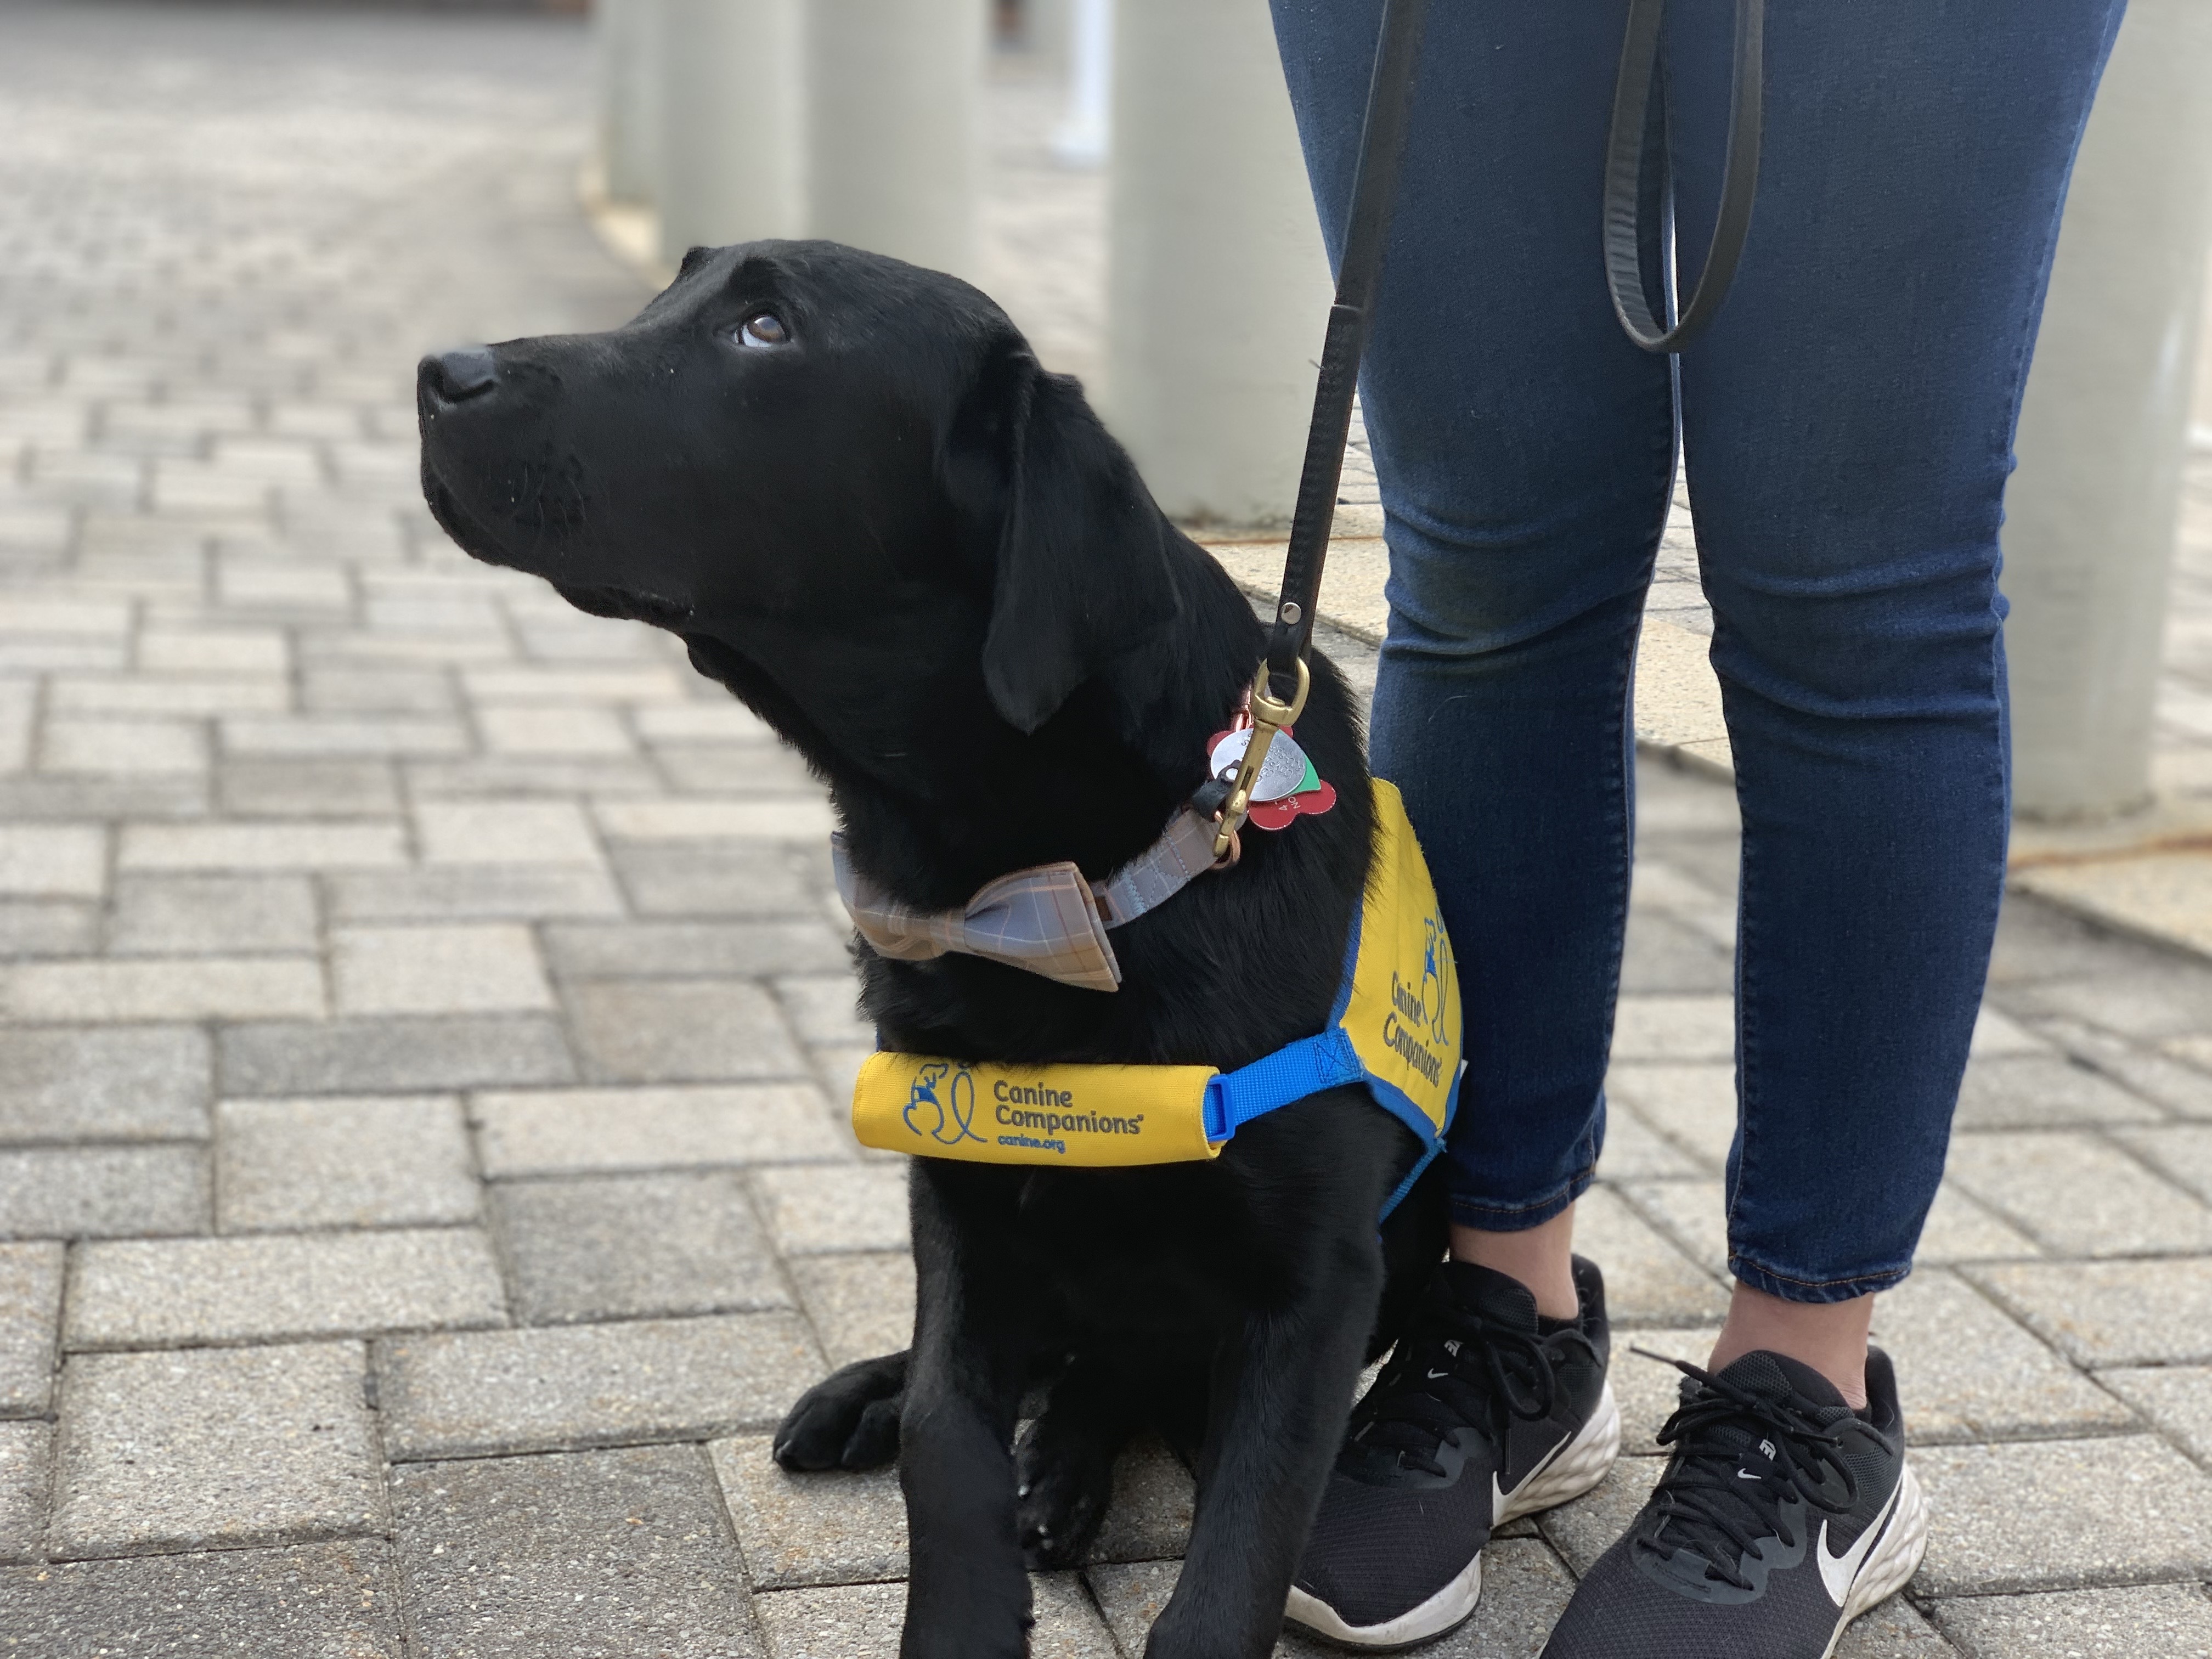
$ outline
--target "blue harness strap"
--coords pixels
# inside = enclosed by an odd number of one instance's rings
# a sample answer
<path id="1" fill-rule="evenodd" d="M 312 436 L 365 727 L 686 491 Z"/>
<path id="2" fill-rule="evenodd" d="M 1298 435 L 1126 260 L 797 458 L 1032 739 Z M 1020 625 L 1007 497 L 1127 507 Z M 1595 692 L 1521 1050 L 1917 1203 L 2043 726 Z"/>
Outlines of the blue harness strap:
<path id="1" fill-rule="evenodd" d="M 1291 1043 L 1235 1072 L 1218 1074 L 1208 1081 L 1203 1109 L 1206 1132 L 1209 1140 L 1225 1141 L 1244 1125 L 1283 1107 L 1334 1087 L 1358 1085 L 1366 1087 L 1375 1100 L 1421 1137 L 1425 1149 L 1410 1170 L 1386 1198 L 1377 1220 L 1388 1219 L 1443 1147 L 1443 1137 L 1409 1104 L 1388 1099 L 1378 1091 L 1342 1026 L 1333 1024 L 1327 1031 Z"/>

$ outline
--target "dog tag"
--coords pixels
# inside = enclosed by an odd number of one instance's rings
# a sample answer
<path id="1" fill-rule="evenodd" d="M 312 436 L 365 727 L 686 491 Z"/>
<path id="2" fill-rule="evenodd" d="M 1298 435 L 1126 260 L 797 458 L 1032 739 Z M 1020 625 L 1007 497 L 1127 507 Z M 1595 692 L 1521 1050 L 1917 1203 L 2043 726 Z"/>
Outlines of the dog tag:
<path id="1" fill-rule="evenodd" d="M 1256 802 L 1276 800 L 1312 787 L 1305 781 L 1313 770 L 1308 757 L 1286 729 L 1278 732 L 1270 745 L 1250 797 Z M 1231 781 L 1249 745 L 1253 728 L 1246 727 L 1229 732 L 1217 739 L 1211 750 L 1209 763 L 1212 776 L 1225 782 Z"/>

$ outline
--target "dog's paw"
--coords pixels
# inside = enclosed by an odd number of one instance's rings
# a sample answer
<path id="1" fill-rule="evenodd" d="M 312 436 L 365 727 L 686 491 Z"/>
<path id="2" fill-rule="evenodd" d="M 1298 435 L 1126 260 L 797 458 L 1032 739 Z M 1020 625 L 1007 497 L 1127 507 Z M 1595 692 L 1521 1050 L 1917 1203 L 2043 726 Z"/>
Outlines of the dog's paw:
<path id="1" fill-rule="evenodd" d="M 1119 1445 L 1099 1437 L 1087 1425 L 1072 1431 L 1055 1427 L 1050 1410 L 1030 1425 L 1017 1446 L 1018 1535 L 1030 1571 L 1049 1571 L 1078 1565 L 1096 1537 L 1111 1498 L 1113 1463 Z"/>
<path id="2" fill-rule="evenodd" d="M 891 1462 L 898 1449 L 900 1413 L 908 1363 L 906 1352 L 848 1364 L 805 1393 L 787 1414 L 773 1441 L 772 1455 L 787 1470 L 867 1469 Z"/>

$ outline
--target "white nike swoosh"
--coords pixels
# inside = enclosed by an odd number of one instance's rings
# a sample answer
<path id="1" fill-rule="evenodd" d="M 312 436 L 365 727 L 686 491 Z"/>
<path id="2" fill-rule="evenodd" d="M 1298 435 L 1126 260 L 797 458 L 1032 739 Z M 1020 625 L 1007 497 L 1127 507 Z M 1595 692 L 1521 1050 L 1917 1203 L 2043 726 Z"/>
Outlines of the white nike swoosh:
<path id="1" fill-rule="evenodd" d="M 1903 1487 L 1901 1476 L 1882 1510 L 1850 1548 L 1840 1556 L 1830 1554 L 1828 1548 L 1829 1522 L 1823 1520 L 1818 1547 L 1817 1559 L 1823 1583 L 1832 1602 L 1840 1609 L 1844 1606 L 1852 1584 L 1870 1550 L 1884 1529 Z"/>
<path id="2" fill-rule="evenodd" d="M 1448 1370 L 1430 1370 L 1425 1373 L 1426 1377 L 1431 1380 L 1453 1375 L 1452 1371 Z"/>

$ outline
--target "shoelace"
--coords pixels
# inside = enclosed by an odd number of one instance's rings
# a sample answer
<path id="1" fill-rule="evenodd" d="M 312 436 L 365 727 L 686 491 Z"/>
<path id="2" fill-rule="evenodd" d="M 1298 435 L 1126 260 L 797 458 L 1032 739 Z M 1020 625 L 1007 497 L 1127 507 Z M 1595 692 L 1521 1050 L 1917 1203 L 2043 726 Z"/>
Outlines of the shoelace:
<path id="1" fill-rule="evenodd" d="M 1754 1588 L 1741 1569 L 1741 1559 L 1764 1537 L 1781 1534 L 1779 1504 L 1794 1492 L 1813 1507 L 1837 1516 L 1848 1512 L 1858 1499 L 1856 1479 L 1840 1459 L 1828 1455 L 1842 1440 L 1793 1401 L 1747 1390 L 1686 1362 L 1638 1349 L 1634 1352 L 1675 1367 L 1700 1388 L 1671 1416 L 1656 1436 L 1659 1444 L 1680 1447 L 1677 1469 L 1660 1487 L 1665 1511 L 1658 1527 L 1637 1537 L 1637 1547 L 1662 1555 L 1685 1547 L 1704 1560 L 1716 1575 L 1741 1589 Z M 1713 1437 L 1723 1425 L 1749 1431 L 1744 1444 Z M 1843 1496 L 1832 1496 L 1829 1473 L 1840 1480 Z M 1784 1537 L 1787 1548 L 1801 1541 Z"/>
<path id="2" fill-rule="evenodd" d="M 1403 1464 L 1441 1477 L 1446 1471 L 1436 1455 L 1442 1443 L 1463 1425 L 1480 1426 L 1500 1446 L 1509 1420 L 1543 1419 L 1553 1408 L 1557 1389 L 1541 1336 L 1487 1319 L 1438 1292 L 1419 1323 L 1419 1340 L 1394 1360 L 1389 1385 L 1377 1388 L 1354 1437 L 1365 1446 L 1396 1450 Z"/>

